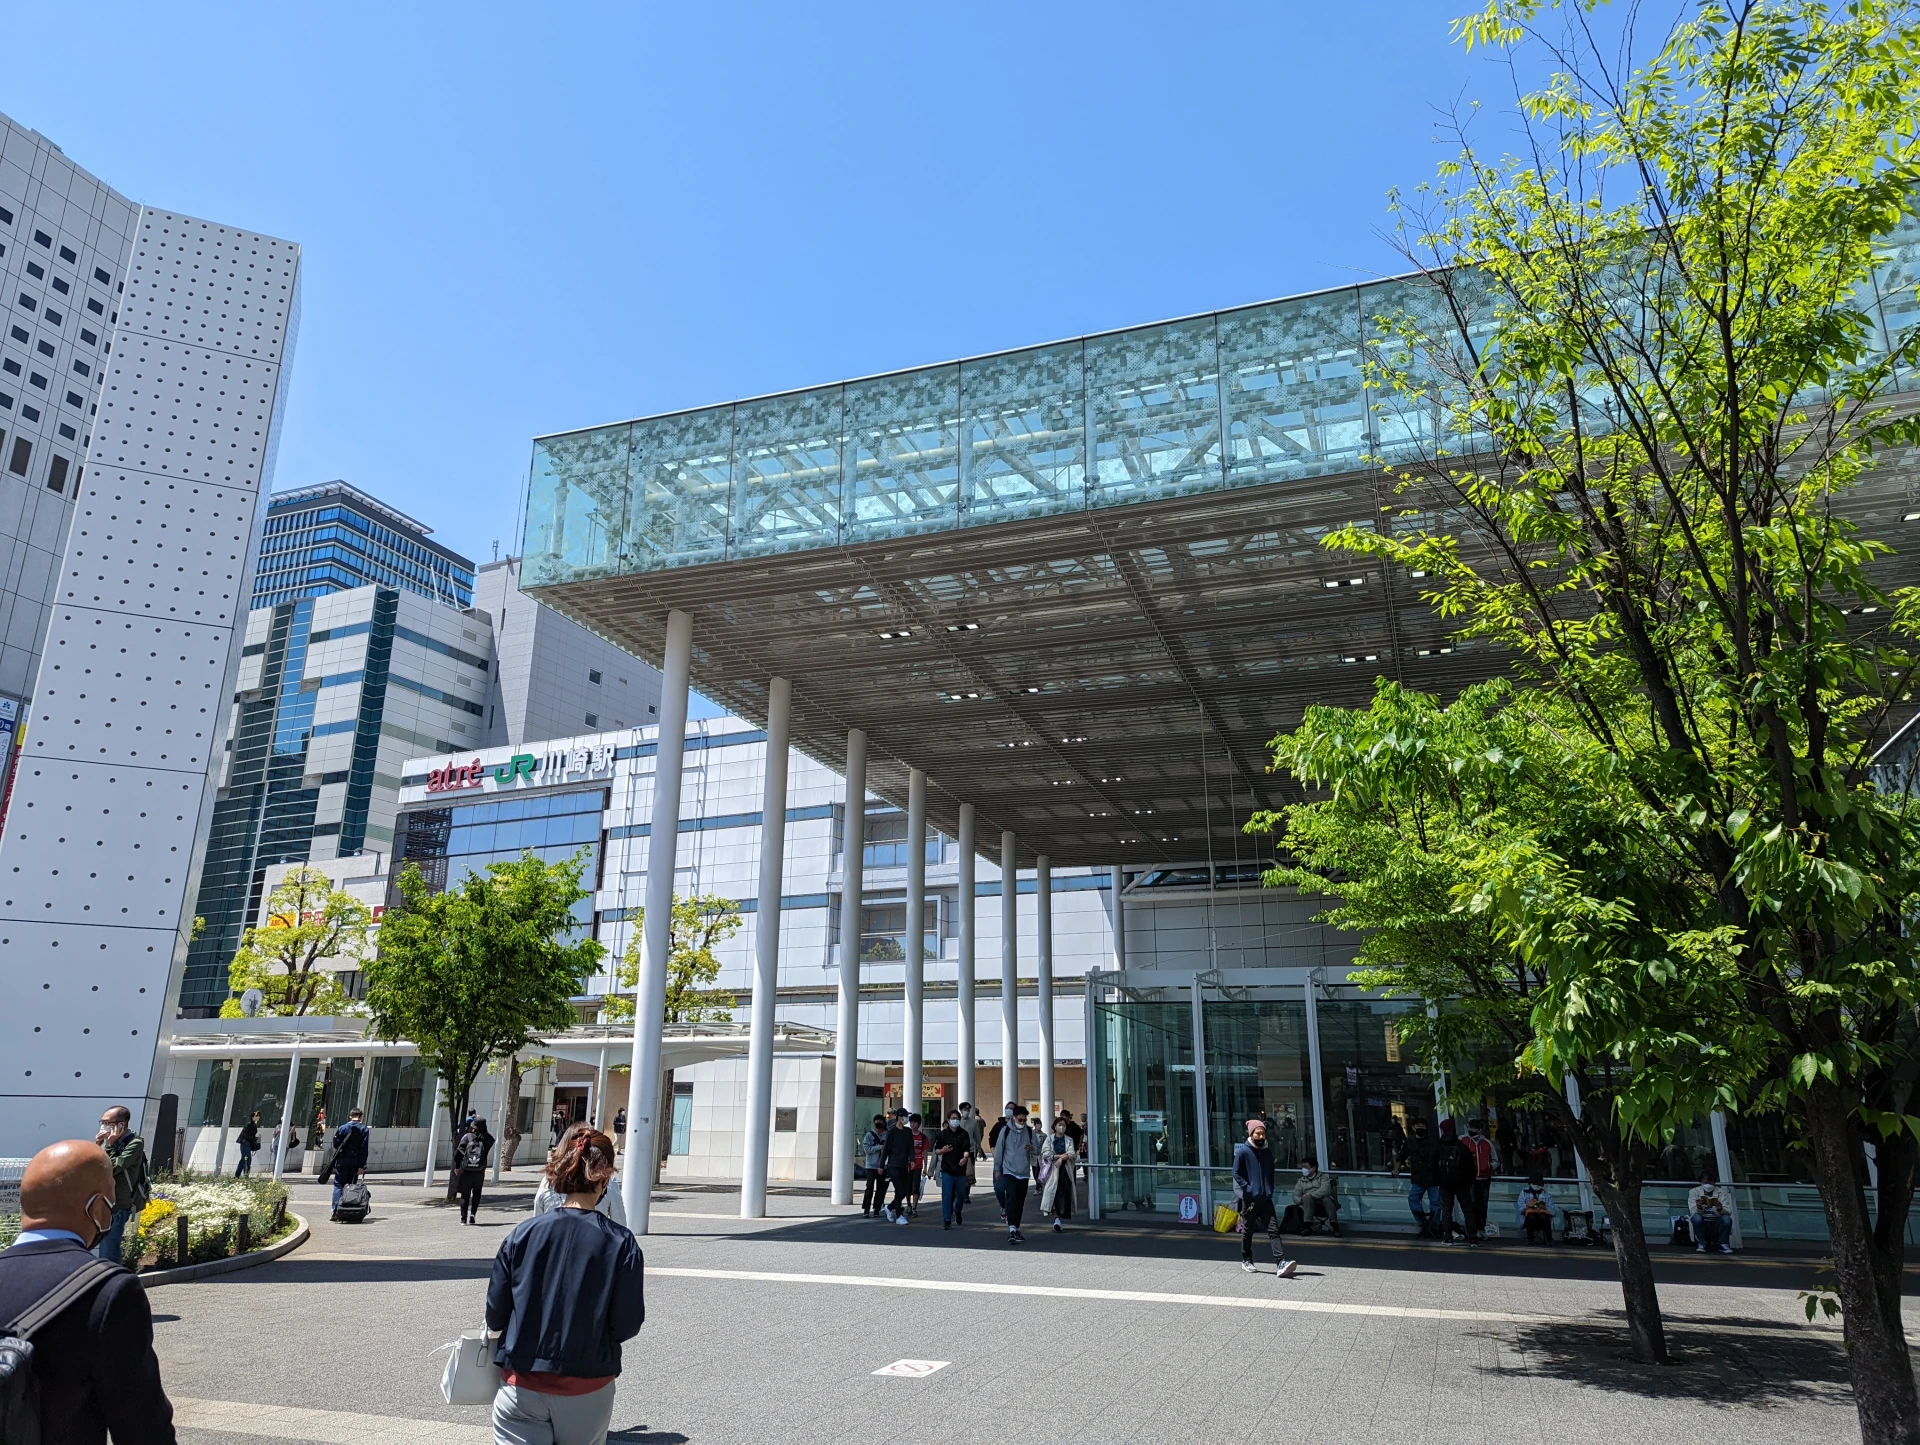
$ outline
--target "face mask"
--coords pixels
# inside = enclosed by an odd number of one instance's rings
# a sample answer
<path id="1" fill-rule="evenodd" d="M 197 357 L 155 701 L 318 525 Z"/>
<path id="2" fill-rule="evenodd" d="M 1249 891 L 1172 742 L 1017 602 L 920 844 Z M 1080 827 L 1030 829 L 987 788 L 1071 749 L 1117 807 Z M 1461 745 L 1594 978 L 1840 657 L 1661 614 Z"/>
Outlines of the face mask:
<path id="1" fill-rule="evenodd" d="M 948 1128 L 958 1128 L 960 1124 L 960 1117 L 956 1115 L 949 1120 Z"/>

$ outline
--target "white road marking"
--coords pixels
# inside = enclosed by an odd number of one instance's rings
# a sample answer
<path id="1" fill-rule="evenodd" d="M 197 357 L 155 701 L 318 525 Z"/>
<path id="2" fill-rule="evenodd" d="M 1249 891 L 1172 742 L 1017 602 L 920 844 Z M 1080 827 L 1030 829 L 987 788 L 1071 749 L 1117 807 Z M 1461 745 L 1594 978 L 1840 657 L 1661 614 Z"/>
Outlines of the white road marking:
<path id="1" fill-rule="evenodd" d="M 948 1366 L 952 1362 L 942 1361 L 902 1359 L 871 1372 L 877 1376 L 916 1378 L 924 1378 Z"/>
<path id="2" fill-rule="evenodd" d="M 329 1445 L 491 1445 L 495 1438 L 491 1426 L 298 1407 L 174 1397 L 175 1427 L 281 1440 L 296 1439 L 325 1442 Z"/>
<path id="3" fill-rule="evenodd" d="M 666 1267 L 650 1267 L 647 1274 L 658 1277 L 721 1279 L 763 1283 L 787 1283 L 1056 1298 L 1061 1299 L 1197 1306 L 1419 1319 L 1505 1323 L 1531 1323 L 1553 1317 L 1543 1315 L 1406 1306 L 1345 1303 L 1258 1296 L 1220 1296 L 1170 1292 L 1115 1290 L 879 1276 L 862 1276 Z"/>

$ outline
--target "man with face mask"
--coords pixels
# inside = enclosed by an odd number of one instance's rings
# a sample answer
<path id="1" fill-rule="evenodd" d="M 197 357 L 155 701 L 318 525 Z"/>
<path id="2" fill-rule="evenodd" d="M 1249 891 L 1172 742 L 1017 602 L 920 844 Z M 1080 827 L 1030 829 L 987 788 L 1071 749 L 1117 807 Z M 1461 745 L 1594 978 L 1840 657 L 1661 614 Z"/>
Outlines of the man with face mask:
<path id="1" fill-rule="evenodd" d="M 31 1333 L 32 1369 L 39 1383 L 42 1445 L 105 1445 L 110 1430 L 115 1445 L 172 1445 L 176 1437 L 153 1346 L 152 1317 L 146 1293 L 134 1276 L 119 1265 L 94 1260 L 89 1251 L 111 1227 L 116 1183 L 108 1154 L 97 1144 L 70 1139 L 46 1147 L 29 1162 L 21 1181 L 22 1228 L 13 1245 L 0 1253 L 0 1321 L 17 1321 L 70 1280 L 83 1289 Z M 91 1284 L 78 1276 L 89 1269 Z"/>
<path id="2" fill-rule="evenodd" d="M 956 1111 L 949 1116 L 946 1128 L 940 1131 L 935 1141 L 935 1151 L 938 1157 L 943 1229 L 949 1229 L 962 1222 L 965 1203 L 965 1186 L 973 1170 L 972 1137 L 964 1125 L 962 1115 Z"/>

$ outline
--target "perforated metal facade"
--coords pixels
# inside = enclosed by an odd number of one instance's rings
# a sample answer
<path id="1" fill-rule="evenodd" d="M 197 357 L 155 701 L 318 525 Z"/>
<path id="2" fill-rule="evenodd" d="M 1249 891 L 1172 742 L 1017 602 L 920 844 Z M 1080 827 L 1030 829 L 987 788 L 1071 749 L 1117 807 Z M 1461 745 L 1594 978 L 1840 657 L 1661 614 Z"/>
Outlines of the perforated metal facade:
<path id="1" fill-rule="evenodd" d="M 239 661 L 261 499 L 268 488 L 298 307 L 300 248 L 288 242 L 152 208 L 139 211 L 83 484 L 55 591 L 42 668 L 0 851 L 0 953 L 7 961 L 0 1061 L 0 1154 L 26 1154 L 51 1138 L 90 1133 L 102 1106 L 126 1101 L 139 1117 L 152 1085 L 156 1044 L 164 1039 L 192 922 L 186 893 L 212 817 L 212 767 Z"/>

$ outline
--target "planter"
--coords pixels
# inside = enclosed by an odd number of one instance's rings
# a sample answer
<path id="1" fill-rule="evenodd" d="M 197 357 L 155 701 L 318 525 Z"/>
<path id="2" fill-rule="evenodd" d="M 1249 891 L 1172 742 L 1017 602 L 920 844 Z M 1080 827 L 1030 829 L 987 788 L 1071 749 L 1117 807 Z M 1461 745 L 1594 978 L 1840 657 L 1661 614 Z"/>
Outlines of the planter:
<path id="1" fill-rule="evenodd" d="M 145 1272 L 136 1276 L 146 1288 L 192 1281 L 246 1269 L 278 1259 L 306 1242 L 310 1237 L 310 1228 L 299 1215 L 292 1215 L 297 1227 L 292 1234 L 268 1247 L 246 1253 L 170 1269 Z"/>

